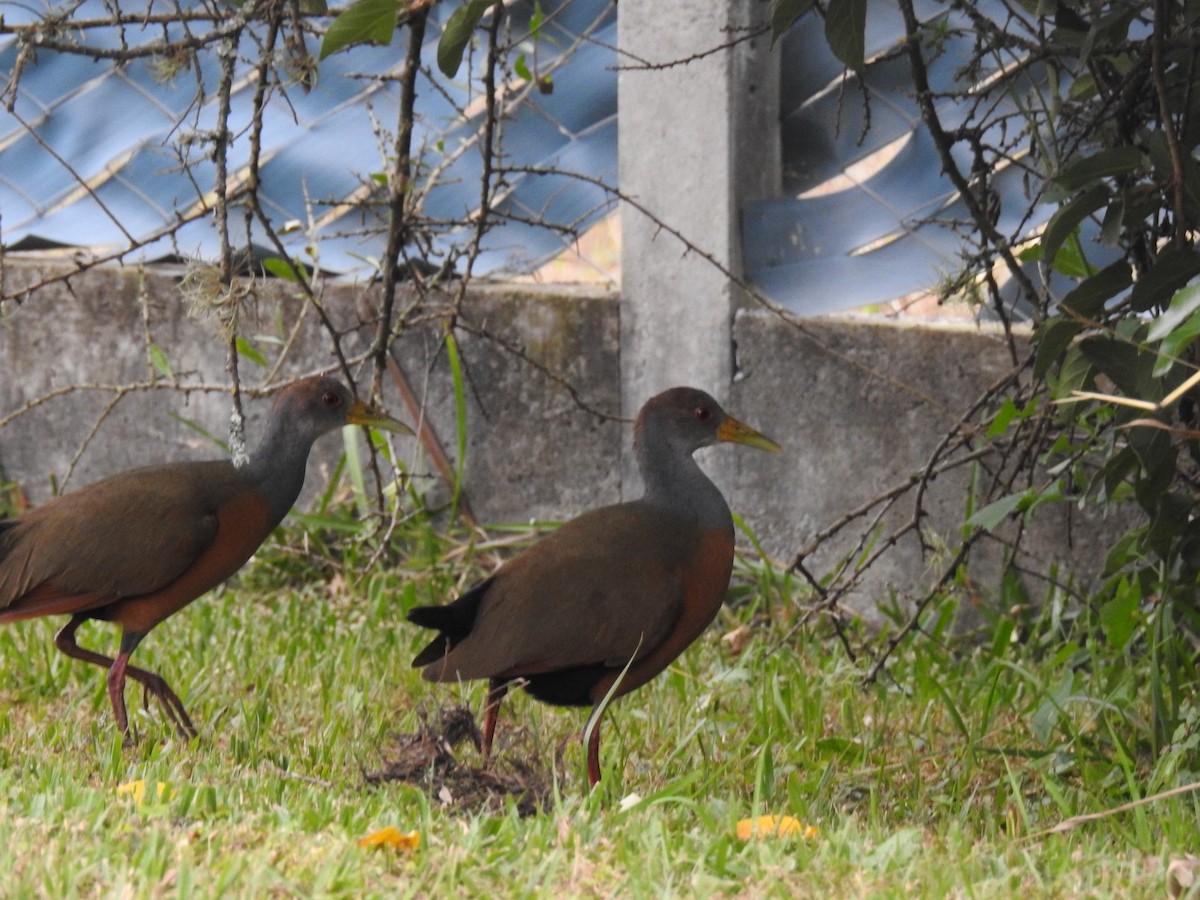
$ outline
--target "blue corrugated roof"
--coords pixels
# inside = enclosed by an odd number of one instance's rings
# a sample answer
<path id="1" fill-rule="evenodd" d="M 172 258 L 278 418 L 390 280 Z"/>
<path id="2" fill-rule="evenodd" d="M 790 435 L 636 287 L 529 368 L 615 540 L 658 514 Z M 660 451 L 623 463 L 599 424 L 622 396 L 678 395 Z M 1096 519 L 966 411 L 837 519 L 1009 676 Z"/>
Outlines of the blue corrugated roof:
<path id="1" fill-rule="evenodd" d="M 855 307 L 926 289 L 960 265 L 960 239 L 932 217 L 967 219 L 920 122 L 903 55 L 875 59 L 846 86 L 843 67 L 828 48 L 821 18 L 809 13 L 782 38 L 781 124 L 783 136 L 784 196 L 749 202 L 742 213 L 747 277 L 784 306 L 809 314 Z M 214 259 L 220 248 L 203 203 L 216 178 L 210 144 L 188 138 L 216 125 L 216 51 L 207 51 L 164 83 L 159 63 L 141 58 L 124 66 L 44 49 L 26 64 L 15 101 L 18 119 L 0 113 L 0 224 L 6 246 L 34 236 L 68 244 L 124 246 L 170 231 L 180 215 L 189 221 L 139 254 L 148 259 L 175 253 Z M 387 169 L 373 121 L 394 129 L 400 105 L 395 77 L 402 67 L 406 32 L 401 29 L 389 47 L 361 46 L 321 61 L 318 84 L 308 93 L 295 83 L 274 90 L 267 110 L 261 171 L 261 202 L 277 230 L 286 222 L 320 221 L 321 266 L 328 271 L 362 270 L 383 251 L 382 223 L 374 212 L 346 205 L 373 195 L 372 174 Z M 543 71 L 554 65 L 554 92 L 532 90 L 503 122 L 503 160 L 514 167 L 557 167 L 617 185 L 616 3 L 611 0 L 544 0 L 538 59 Z M 613 196 L 588 179 L 514 172 L 507 176 L 475 272 L 508 275 L 533 269 L 572 243 L 560 229 L 582 230 L 613 208 Z M 460 111 L 479 95 L 463 72 L 453 81 L 418 77 L 414 146 L 424 148 L 424 165 L 442 167 L 441 178 L 424 199 L 423 214 L 444 223 L 468 220 L 479 204 L 481 158 L 474 147 L 482 104 L 465 121 Z M 929 66 L 930 83 L 937 92 L 954 89 L 975 48 L 968 28 L 949 32 Z M 1029 204 L 1024 178 L 1014 165 L 990 183 L 1002 199 L 1001 232 L 1034 227 L 1050 215 L 1052 206 L 1038 207 L 1029 222 L 1013 220 Z M 894 3 L 872 0 L 867 21 L 867 57 L 893 46 L 903 31 Z M 830 194 L 810 190 L 882 148 L 907 141 L 880 170 Z M 233 129 L 249 126 L 254 79 L 241 77 L 233 97 Z M 434 256 L 468 240 L 472 226 L 446 227 L 432 231 Z M 132 45 L 182 33 L 180 26 L 124 27 L 124 40 Z M 435 4 L 423 59 L 433 61 L 443 21 L 458 4 Z M 245 176 L 250 142 L 243 131 L 228 150 L 233 180 Z M 513 34 L 527 30 L 534 4 L 518 3 L 508 9 Z M 121 0 L 122 11 L 173 11 L 177 5 L 159 0 Z M 108 16 L 104 0 L 83 0 L 73 11 L 74 20 Z M 12 36 L 0 39 L 0 72 L 11 72 L 19 49 Z M 111 28 L 88 29 L 88 43 L 115 48 L 120 36 Z M 3 8 L 8 23 L 36 20 L 36 9 L 13 5 Z M 300 229 L 284 237 L 290 251 L 302 257 L 309 238 Z M 946 14 L 945 4 L 917 0 L 919 16 Z M 946 104 L 941 111 L 951 126 L 966 110 Z M 197 78 L 202 79 L 207 102 L 196 108 Z M 1033 65 L 1022 77 L 1038 79 L 1041 70 Z M 481 66 L 483 53 L 474 53 L 466 63 Z M 870 104 L 858 98 L 857 76 Z M 267 243 L 256 229 L 250 242 Z"/>
<path id="2" fill-rule="evenodd" d="M 40 49 L 22 69 L 13 117 L 0 112 L 0 222 L 7 247 L 32 237 L 65 244 L 119 248 L 169 230 L 179 215 L 197 215 L 216 178 L 210 144 L 189 142 L 190 136 L 215 127 L 218 60 L 211 49 L 164 82 L 159 61 L 138 58 L 121 67 L 84 56 Z M 342 204 L 371 194 L 371 174 L 387 169 L 372 119 L 393 130 L 398 116 L 398 84 L 379 77 L 397 75 L 402 67 L 406 31 L 400 30 L 389 47 L 358 47 L 321 61 L 318 84 L 306 94 L 297 83 L 275 89 L 265 114 L 261 168 L 261 201 L 277 231 L 287 222 L 321 219 L 321 265 L 330 272 L 364 269 L 363 258 L 378 257 L 385 247 L 379 221 Z M 552 94 L 531 93 L 505 123 L 505 162 L 526 166 L 585 164 L 587 174 L 616 184 L 616 9 L 610 0 L 546 0 L 537 51 L 542 68 L 551 66 L 586 33 L 591 36 L 555 70 Z M 578 180 L 513 175 L 500 212 L 540 213 L 554 226 L 584 228 L 612 207 L 612 197 Z M 424 165 L 436 166 L 474 137 L 480 116 L 464 122 L 456 112 L 470 101 L 466 77 L 434 87 L 423 75 L 419 80 L 414 147 L 424 147 Z M 539 263 L 560 253 L 570 239 L 552 229 L 507 223 L 501 216 L 485 237 L 476 271 L 498 273 Z M 447 183 L 431 191 L 425 214 L 447 220 L 466 219 L 478 205 L 481 157 L 469 148 L 446 170 Z M 237 135 L 228 152 L 231 181 L 244 176 L 250 157 L 248 133 L 254 85 L 248 60 L 241 60 L 229 127 Z M 219 253 L 219 240 L 208 215 L 145 248 L 145 259 L 178 253 L 212 259 Z M 163 27 L 94 28 L 76 35 L 95 47 L 135 46 L 162 38 Z M 160 0 L 122 0 L 121 11 L 133 17 L 177 8 Z M 423 58 L 433 60 L 442 22 L 454 5 L 435 6 Z M 9 25 L 34 22 L 51 7 L 5 6 L 4 16 Z M 71 21 L 106 18 L 111 12 L 102 0 L 86 0 L 72 9 Z M 0 39 L 0 73 L 12 73 L 19 50 L 15 37 Z M 434 234 L 435 254 L 464 239 L 465 229 Z M 307 236 L 297 231 L 283 238 L 290 251 L 303 257 Z M 203 81 L 207 100 L 196 108 L 197 71 Z M 529 26 L 514 9 L 514 34 Z M 320 48 L 310 36 L 307 49 L 315 58 Z M 256 231 L 250 242 L 266 243 Z"/>

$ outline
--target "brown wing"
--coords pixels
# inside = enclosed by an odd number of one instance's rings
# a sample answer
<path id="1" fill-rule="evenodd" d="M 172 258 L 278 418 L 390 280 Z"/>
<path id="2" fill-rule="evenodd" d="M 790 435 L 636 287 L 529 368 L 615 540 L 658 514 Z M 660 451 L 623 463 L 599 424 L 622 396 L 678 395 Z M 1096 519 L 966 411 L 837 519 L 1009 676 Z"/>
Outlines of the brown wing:
<path id="1" fill-rule="evenodd" d="M 591 664 L 622 666 L 632 658 L 640 658 L 662 643 L 682 614 L 683 571 L 695 541 L 688 527 L 673 517 L 635 502 L 599 509 L 579 517 L 502 567 L 482 600 L 470 635 L 457 644 L 444 661 L 431 666 L 437 681 L 532 674 Z"/>
<path id="2" fill-rule="evenodd" d="M 7 524 L 0 537 L 0 622 L 59 612 L 70 612 L 106 605 L 115 599 L 151 593 L 172 582 L 194 562 L 213 541 L 217 528 L 216 512 L 222 498 L 238 487 L 236 471 L 227 462 L 181 463 L 126 472 L 62 496 Z"/>

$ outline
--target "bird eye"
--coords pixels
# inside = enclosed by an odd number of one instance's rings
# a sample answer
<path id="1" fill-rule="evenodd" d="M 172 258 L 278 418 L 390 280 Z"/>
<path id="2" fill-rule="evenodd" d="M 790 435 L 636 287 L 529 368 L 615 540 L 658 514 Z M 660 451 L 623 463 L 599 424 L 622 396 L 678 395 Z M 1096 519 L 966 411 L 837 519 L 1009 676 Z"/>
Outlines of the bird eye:
<path id="1" fill-rule="evenodd" d="M 694 418 L 700 422 L 707 422 L 712 416 L 712 412 L 709 408 L 701 406 L 702 407 L 696 407 L 693 411 Z"/>
<path id="2" fill-rule="evenodd" d="M 323 405 L 329 408 L 334 408 L 340 405 L 342 401 L 339 395 L 334 391 L 325 391 L 321 398 Z"/>

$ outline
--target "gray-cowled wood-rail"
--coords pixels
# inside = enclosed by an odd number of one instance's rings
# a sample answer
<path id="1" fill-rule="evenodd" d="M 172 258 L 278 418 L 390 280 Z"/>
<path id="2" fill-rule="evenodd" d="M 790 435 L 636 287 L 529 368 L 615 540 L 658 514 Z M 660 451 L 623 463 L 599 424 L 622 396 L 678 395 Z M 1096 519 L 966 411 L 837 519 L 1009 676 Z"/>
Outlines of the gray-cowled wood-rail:
<path id="1" fill-rule="evenodd" d="M 300 381 L 278 393 L 270 410 L 261 442 L 242 468 L 227 460 L 181 462 L 129 470 L 52 500 L 19 517 L 0 521 L 0 624 L 59 613 L 72 616 L 55 638 L 56 647 L 68 656 L 108 668 L 107 688 L 119 730 L 129 733 L 123 686 L 128 676 L 143 685 L 185 739 L 197 733 L 181 701 L 160 675 L 129 665 L 130 655 L 153 627 L 235 573 L 246 562 L 290 510 L 302 488 L 309 451 L 316 438 L 345 424 L 361 424 L 397 431 L 410 429 L 353 396 L 339 380 L 317 375 Z M 119 651 L 115 659 L 78 646 L 74 633 L 88 619 L 112 621 L 122 628 Z"/>
<path id="2" fill-rule="evenodd" d="M 589 785 L 600 781 L 600 720 L 608 700 L 637 689 L 662 671 L 705 630 L 721 606 L 732 572 L 734 541 L 733 519 L 722 495 L 691 456 L 699 448 L 725 440 L 777 452 L 779 445 L 725 413 L 715 399 L 697 389 L 679 387 L 653 397 L 641 409 L 635 425 L 634 446 L 645 489 L 641 499 L 593 510 L 575 519 L 501 566 L 495 574 L 448 605 L 413 608 L 407 617 L 414 623 L 440 632 L 412 662 L 430 682 L 488 678 L 482 748 L 485 760 L 490 752 L 499 706 L 510 685 L 521 685 L 537 699 L 556 705 L 593 707 L 585 728 Z"/>

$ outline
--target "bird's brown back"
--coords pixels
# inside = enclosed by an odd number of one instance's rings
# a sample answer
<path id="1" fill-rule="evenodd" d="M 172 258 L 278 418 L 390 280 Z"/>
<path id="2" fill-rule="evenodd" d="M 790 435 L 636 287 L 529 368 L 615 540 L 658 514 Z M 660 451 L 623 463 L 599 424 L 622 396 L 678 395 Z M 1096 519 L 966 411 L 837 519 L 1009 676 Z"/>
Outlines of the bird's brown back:
<path id="1" fill-rule="evenodd" d="M 221 504 L 245 488 L 232 465 L 224 461 L 178 463 L 129 471 L 61 496 L 15 520 L 6 521 L 0 542 L 0 622 L 42 614 L 41 606 L 72 595 L 82 599 L 76 609 L 103 605 L 115 599 L 152 593 L 175 580 L 213 541 L 217 527 L 216 513 Z"/>
<path id="2" fill-rule="evenodd" d="M 668 512 L 638 501 L 597 509 L 573 520 L 500 568 L 481 600 L 472 631 L 445 658 L 424 668 L 423 677 L 435 681 L 528 675 L 588 665 L 621 666 L 658 648 L 680 620 L 688 616 L 688 602 L 711 607 L 724 593 L 732 560 L 732 537 L 725 538 L 712 566 L 699 566 L 715 572 L 706 596 L 685 594 L 689 571 L 697 570 L 696 552 L 713 552 L 713 542 L 705 540 L 694 525 Z M 697 618 L 712 619 L 706 611 L 696 611 Z"/>

